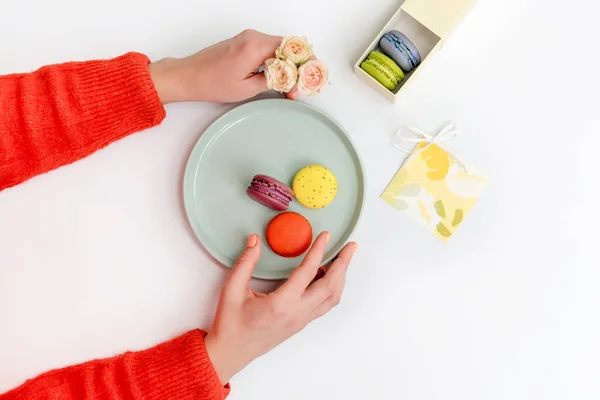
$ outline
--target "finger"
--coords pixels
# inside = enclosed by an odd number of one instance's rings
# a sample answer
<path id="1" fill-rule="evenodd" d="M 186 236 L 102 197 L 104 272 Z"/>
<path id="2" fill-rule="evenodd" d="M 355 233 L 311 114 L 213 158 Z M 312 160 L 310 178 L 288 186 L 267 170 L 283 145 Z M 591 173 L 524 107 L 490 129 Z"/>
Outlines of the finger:
<path id="1" fill-rule="evenodd" d="M 322 232 L 317 238 L 299 266 L 293 272 L 290 277 L 282 286 L 278 291 L 285 292 L 303 293 L 311 282 L 321 264 L 326 248 L 331 236 L 330 232 Z"/>
<path id="2" fill-rule="evenodd" d="M 313 321 L 323 316 L 333 309 L 333 308 L 337 306 L 341 300 L 341 293 L 337 296 L 333 296 L 328 297 L 325 301 L 318 305 L 311 313 L 311 317 Z M 344 284 L 345 286 L 345 279 Z"/>
<path id="3" fill-rule="evenodd" d="M 275 35 L 269 35 L 258 32 L 261 36 L 256 40 L 260 40 L 261 44 L 258 53 L 260 62 L 263 62 L 270 58 L 275 57 L 275 51 L 281 44 L 283 40 L 283 37 Z"/>
<path id="4" fill-rule="evenodd" d="M 260 43 L 256 55 L 258 59 L 257 63 L 262 64 L 268 59 L 275 57 L 275 51 L 281 44 L 283 37 L 274 35 L 269 35 L 259 32 L 251 30 L 248 30 L 241 33 L 239 36 L 246 35 L 244 40 L 254 40 Z M 263 72 L 259 73 L 255 73 L 247 79 L 249 85 L 250 97 L 254 96 L 267 90 L 268 88 L 265 74 Z M 284 96 L 291 100 L 295 100 L 298 94 L 298 89 L 296 85 Z M 309 60 L 316 60 L 317 58 L 313 53 L 309 58 Z"/>
<path id="5" fill-rule="evenodd" d="M 303 300 L 311 311 L 319 307 L 325 302 L 331 302 L 332 306 L 340 299 L 345 283 L 347 269 L 356 250 L 356 243 L 351 242 L 346 245 L 326 273 L 324 277 L 310 286 L 303 295 Z"/>
<path id="6" fill-rule="evenodd" d="M 257 95 L 269 89 L 268 88 L 266 79 L 266 75 L 264 73 L 260 73 L 254 75 L 246 80 L 247 84 L 248 82 L 247 88 L 249 92 L 247 95 L 248 97 L 252 97 Z M 296 96 L 298 92 L 296 85 L 291 91 L 285 94 L 288 99 L 295 100 Z"/>
<path id="7" fill-rule="evenodd" d="M 339 253 L 328 263 L 330 264 L 320 267 L 312 282 L 311 281 L 311 285 L 313 284 L 324 277 L 327 271 L 331 266 L 337 259 L 339 257 L 340 253 Z"/>
<path id="8" fill-rule="evenodd" d="M 258 73 L 246 79 L 248 92 L 246 95 L 249 97 L 255 96 L 269 89 L 268 88 L 266 79 L 266 75 L 263 73 Z M 291 100 L 295 100 L 297 96 L 298 92 L 297 86 L 293 86 L 295 87 L 289 92 L 285 94 L 286 98 Z"/>
<path id="9" fill-rule="evenodd" d="M 291 92 L 286 93 L 286 97 L 291 100 L 295 100 L 297 96 L 298 92 L 298 90 L 297 86 L 295 86 L 289 91 Z"/>
<path id="10" fill-rule="evenodd" d="M 237 292 L 242 293 L 242 289 L 249 288 L 250 280 L 256 265 L 260 257 L 262 245 L 260 238 L 253 233 L 249 238 L 245 249 L 240 256 L 233 267 L 227 282 L 226 285 L 228 289 L 233 289 L 233 292 Z"/>
<path id="11" fill-rule="evenodd" d="M 250 97 L 254 96 L 267 90 L 268 90 L 267 82 L 265 73 L 258 73 L 246 79 L 247 86 L 246 86 L 250 93 L 249 92 Z"/>
<path id="12" fill-rule="evenodd" d="M 249 54 L 258 64 L 257 66 L 261 64 L 266 60 L 275 56 L 275 51 L 282 41 L 283 37 L 275 35 L 270 35 L 251 29 L 246 29 L 235 37 L 240 40 L 248 46 Z"/>

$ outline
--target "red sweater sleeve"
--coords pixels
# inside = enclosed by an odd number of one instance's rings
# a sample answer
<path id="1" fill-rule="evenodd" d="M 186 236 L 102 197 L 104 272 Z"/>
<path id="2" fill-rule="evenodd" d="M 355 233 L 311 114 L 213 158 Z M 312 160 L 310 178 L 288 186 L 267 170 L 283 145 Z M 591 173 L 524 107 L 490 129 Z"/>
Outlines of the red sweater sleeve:
<path id="1" fill-rule="evenodd" d="M 125 399 L 139 400 L 143 399 L 218 400 L 225 399 L 229 393 L 229 386 L 222 386 L 209 358 L 204 345 L 205 332 L 194 330 L 172 340 L 145 351 L 127 353 L 113 358 L 91 361 L 86 363 L 48 372 L 26 382 L 21 386 L 0 396 L 0 400 L 43 400 L 90 399 L 104 400 Z"/>
<path id="2" fill-rule="evenodd" d="M 130 134 L 159 124 L 165 118 L 165 110 L 161 104 L 148 71 L 148 57 L 138 53 L 130 53 L 111 60 L 75 62 L 43 67 L 32 73 L 0 76 L 0 190 L 20 183 L 32 177 L 78 160 L 111 143 Z"/>
<path id="3" fill-rule="evenodd" d="M 147 57 L 137 53 L 130 53 L 111 60 L 64 64 L 44 67 L 32 73 L 0 76 L 0 190 L 20 183 L 32 177 L 78 160 L 129 134 L 157 125 L 164 119 L 165 114 L 149 74 Z M 229 387 L 222 387 L 204 345 L 204 332 L 196 330 L 148 350 L 126 354 L 105 360 L 98 360 L 46 373 L 1 396 L 0 400 L 37 399 L 182 399 L 219 400 L 228 396 Z"/>

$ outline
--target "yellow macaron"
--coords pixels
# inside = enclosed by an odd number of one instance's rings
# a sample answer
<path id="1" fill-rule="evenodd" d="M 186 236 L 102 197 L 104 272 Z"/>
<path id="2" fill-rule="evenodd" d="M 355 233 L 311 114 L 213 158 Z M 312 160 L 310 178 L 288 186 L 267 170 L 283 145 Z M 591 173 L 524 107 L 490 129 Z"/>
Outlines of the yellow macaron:
<path id="1" fill-rule="evenodd" d="M 338 191 L 337 180 L 333 173 L 328 169 L 320 165 L 309 165 L 300 170 L 296 175 L 293 181 L 293 189 L 296 199 L 304 206 L 310 208 L 323 208 L 329 205 L 334 199 Z"/>

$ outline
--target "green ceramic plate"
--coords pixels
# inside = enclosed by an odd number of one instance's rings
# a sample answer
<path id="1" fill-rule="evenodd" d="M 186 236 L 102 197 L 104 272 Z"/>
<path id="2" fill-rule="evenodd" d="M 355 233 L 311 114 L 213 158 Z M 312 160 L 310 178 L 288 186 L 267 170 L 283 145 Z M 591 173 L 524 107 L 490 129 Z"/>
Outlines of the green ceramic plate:
<path id="1" fill-rule="evenodd" d="M 280 99 L 270 99 L 247 103 L 229 111 L 212 124 L 201 137 L 191 153 L 185 172 L 183 192 L 185 207 L 190 224 L 199 240 L 212 256 L 224 265 L 231 267 L 244 247 L 250 233 L 259 234 L 264 243 L 262 256 L 253 275 L 259 279 L 286 279 L 299 264 L 302 257 L 292 259 L 282 258 L 271 251 L 263 237 L 269 221 L 279 213 L 258 204 L 247 197 L 246 189 L 254 174 L 269 175 L 290 185 L 297 171 L 308 164 L 320 164 L 329 168 L 337 177 L 339 190 L 335 200 L 326 208 L 317 210 L 307 209 L 294 200 L 289 209 L 305 216 L 311 223 L 315 237 L 320 232 L 326 230 L 333 234 L 323 262 L 328 262 L 336 256 L 348 240 L 358 222 L 364 203 L 364 174 L 360 160 L 349 136 L 341 126 L 319 110 L 302 103 Z"/>

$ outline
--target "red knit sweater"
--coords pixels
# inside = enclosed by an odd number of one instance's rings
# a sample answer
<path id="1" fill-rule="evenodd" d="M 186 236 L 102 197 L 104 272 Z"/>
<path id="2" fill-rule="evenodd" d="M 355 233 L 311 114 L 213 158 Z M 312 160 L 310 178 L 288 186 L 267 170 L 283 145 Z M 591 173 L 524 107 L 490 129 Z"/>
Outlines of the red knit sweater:
<path id="1" fill-rule="evenodd" d="M 148 71 L 148 57 L 137 53 L 130 53 L 112 60 L 64 64 L 44 67 L 32 73 L 0 76 L 0 190 L 80 159 L 127 135 L 159 124 L 165 117 L 165 111 L 161 104 Z M 204 344 L 205 332 L 195 330 L 146 351 L 128 353 L 108 359 L 98 360 L 45 373 L 0 396 L 0 400 L 25 399 L 201 399 L 207 400 L 223 399 L 229 394 L 229 387 L 222 386 L 206 351 Z"/>

